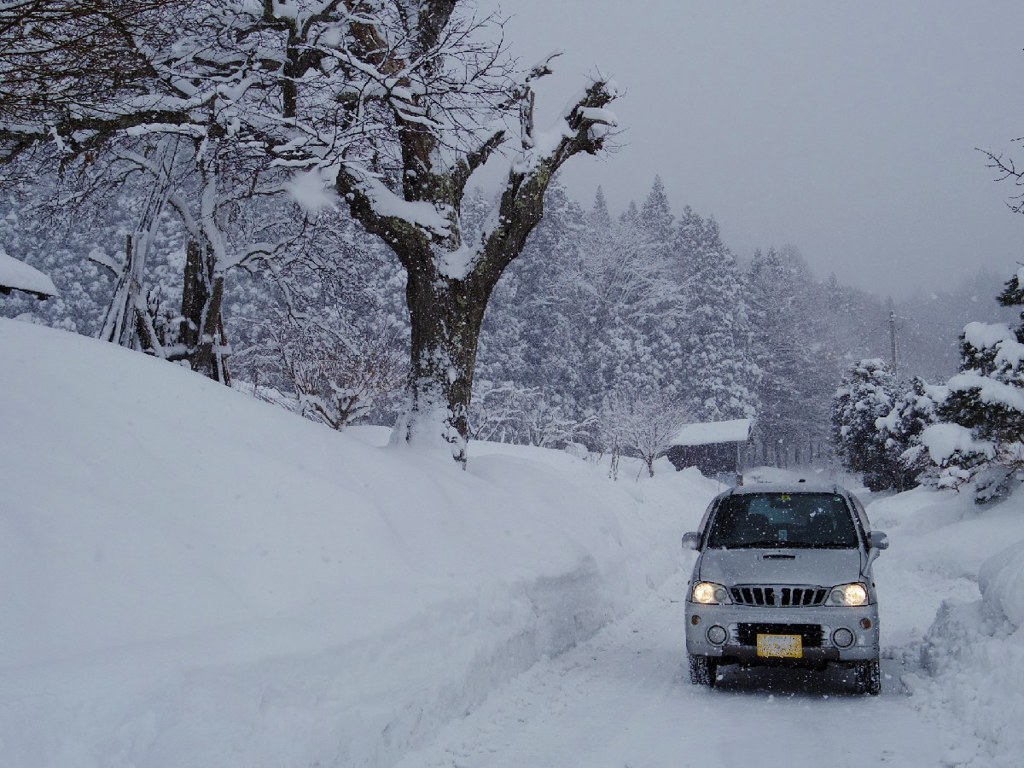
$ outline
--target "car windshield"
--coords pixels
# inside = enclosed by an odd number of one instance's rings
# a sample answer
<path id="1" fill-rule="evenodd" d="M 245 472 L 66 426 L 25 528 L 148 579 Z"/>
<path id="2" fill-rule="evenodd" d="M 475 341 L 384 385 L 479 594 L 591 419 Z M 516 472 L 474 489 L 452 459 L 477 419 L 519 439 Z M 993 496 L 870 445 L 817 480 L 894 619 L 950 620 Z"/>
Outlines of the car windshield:
<path id="1" fill-rule="evenodd" d="M 858 536 L 849 506 L 842 495 L 829 493 L 753 493 L 732 495 L 722 501 L 712 520 L 707 545 L 714 548 L 857 548 Z"/>

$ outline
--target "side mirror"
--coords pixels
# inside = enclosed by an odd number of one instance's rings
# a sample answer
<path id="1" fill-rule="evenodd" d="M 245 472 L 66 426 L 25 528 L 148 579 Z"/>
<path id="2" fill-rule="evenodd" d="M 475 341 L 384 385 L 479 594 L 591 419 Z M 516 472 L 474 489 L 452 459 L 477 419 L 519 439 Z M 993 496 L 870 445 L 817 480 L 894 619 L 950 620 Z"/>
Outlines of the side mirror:
<path id="1" fill-rule="evenodd" d="M 881 531 L 871 531 L 868 538 L 869 546 L 880 551 L 887 549 L 889 545 L 887 537 L 887 534 Z"/>
<path id="2" fill-rule="evenodd" d="M 682 538 L 682 549 L 688 549 L 699 550 L 701 537 L 699 532 L 686 532 Z"/>

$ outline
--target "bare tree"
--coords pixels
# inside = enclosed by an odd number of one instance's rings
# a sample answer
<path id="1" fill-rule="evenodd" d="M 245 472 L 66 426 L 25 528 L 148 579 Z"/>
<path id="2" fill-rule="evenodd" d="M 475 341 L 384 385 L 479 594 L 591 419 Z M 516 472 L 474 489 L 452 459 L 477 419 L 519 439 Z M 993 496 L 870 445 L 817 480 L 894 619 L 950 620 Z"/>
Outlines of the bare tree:
<path id="1" fill-rule="evenodd" d="M 600 436 L 611 456 L 611 471 L 614 478 L 617 474 L 619 458 L 625 451 L 639 457 L 647 468 L 650 477 L 654 477 L 653 462 L 668 446 L 671 440 L 689 419 L 685 408 L 675 399 L 655 387 L 646 390 L 622 389 L 614 391 L 605 398 L 599 420 Z"/>
<path id="2" fill-rule="evenodd" d="M 560 407 L 551 403 L 541 388 L 519 386 L 510 383 L 496 384 L 486 381 L 477 381 L 474 393 L 471 414 L 472 439 L 524 444 L 540 447 L 559 447 L 580 439 L 592 424 L 593 419 L 576 420 L 566 415 Z"/>
<path id="3" fill-rule="evenodd" d="M 295 391 L 303 415 L 339 430 L 366 417 L 369 412 L 401 390 L 404 385 L 406 369 L 402 347 L 398 344 L 401 329 L 382 327 L 350 328 L 340 332 L 319 318 L 299 318 L 292 316 L 270 327 L 282 372 Z"/>

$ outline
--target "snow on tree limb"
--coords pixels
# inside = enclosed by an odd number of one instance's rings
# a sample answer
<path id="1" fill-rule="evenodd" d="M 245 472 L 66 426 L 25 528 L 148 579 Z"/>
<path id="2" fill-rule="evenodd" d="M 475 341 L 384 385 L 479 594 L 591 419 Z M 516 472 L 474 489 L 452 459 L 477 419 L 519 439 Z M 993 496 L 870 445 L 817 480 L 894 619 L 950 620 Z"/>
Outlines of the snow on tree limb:
<path id="1" fill-rule="evenodd" d="M 610 125 L 608 111 L 595 115 L 586 110 L 603 110 L 618 94 L 617 88 L 608 81 L 599 80 L 592 83 L 547 136 L 548 140 L 525 149 L 522 157 L 510 169 L 493 228 L 484 233 L 482 249 L 472 269 L 487 273 L 501 273 L 521 251 L 527 237 L 543 215 L 543 197 L 552 177 L 570 157 L 580 153 L 595 154 L 602 149 L 606 136 L 593 136 L 591 130 L 595 125 Z"/>

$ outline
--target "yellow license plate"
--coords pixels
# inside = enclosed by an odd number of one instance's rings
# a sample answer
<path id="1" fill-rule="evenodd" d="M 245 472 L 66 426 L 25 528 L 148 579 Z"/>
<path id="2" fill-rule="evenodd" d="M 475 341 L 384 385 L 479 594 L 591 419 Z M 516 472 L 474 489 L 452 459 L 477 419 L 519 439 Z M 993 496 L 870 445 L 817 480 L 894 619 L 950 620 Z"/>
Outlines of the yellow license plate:
<path id="1" fill-rule="evenodd" d="M 758 657 L 775 658 L 802 658 L 802 635 L 791 635 L 757 634 L 757 653 Z"/>

